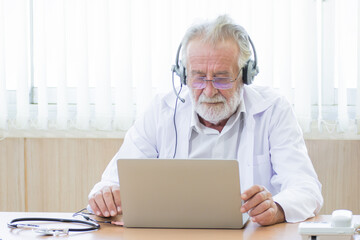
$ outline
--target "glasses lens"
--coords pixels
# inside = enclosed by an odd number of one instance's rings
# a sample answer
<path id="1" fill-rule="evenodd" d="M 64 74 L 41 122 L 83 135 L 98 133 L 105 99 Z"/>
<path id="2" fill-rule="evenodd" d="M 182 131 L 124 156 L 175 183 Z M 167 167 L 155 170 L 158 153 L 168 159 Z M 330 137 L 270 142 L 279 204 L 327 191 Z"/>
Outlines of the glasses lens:
<path id="1" fill-rule="evenodd" d="M 207 78 L 205 77 L 196 77 L 192 79 L 192 87 L 195 89 L 202 89 L 206 87 L 206 83 L 207 81 L 212 82 L 213 86 L 218 89 L 229 89 L 233 87 L 232 79 L 227 77 L 225 78 L 219 77 L 215 77 L 214 76 L 213 81 L 205 79 Z"/>
<path id="2" fill-rule="evenodd" d="M 215 88 L 220 89 L 228 89 L 232 88 L 233 84 L 231 81 L 233 79 L 229 78 L 214 78 L 214 79 L 213 83 Z"/>
<path id="3" fill-rule="evenodd" d="M 195 77 L 197 78 L 193 78 L 192 83 L 192 87 L 196 89 L 201 89 L 205 88 L 206 84 L 205 80 L 207 79 L 204 77 Z"/>

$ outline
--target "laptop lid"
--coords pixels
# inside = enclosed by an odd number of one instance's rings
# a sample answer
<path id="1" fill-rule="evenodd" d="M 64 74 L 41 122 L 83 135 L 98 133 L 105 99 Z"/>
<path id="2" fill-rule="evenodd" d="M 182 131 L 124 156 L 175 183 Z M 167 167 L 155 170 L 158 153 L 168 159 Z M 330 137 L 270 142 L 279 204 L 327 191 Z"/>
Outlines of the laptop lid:
<path id="1" fill-rule="evenodd" d="M 242 228 L 247 220 L 249 215 L 240 213 L 241 204 L 240 191 L 239 170 L 237 160 L 168 159 L 118 159 L 118 168 L 121 199 L 122 205 L 124 226 L 129 227 L 185 228 Z"/>

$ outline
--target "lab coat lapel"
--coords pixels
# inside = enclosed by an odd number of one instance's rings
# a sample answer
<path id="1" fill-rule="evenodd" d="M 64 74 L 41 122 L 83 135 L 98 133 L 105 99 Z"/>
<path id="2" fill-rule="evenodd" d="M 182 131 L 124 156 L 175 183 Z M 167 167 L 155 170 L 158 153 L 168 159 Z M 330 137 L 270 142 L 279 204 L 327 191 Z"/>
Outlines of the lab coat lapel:
<path id="1" fill-rule="evenodd" d="M 242 133 L 240 147 L 239 145 L 237 157 L 238 156 L 239 169 L 241 189 L 242 192 L 249 188 L 249 187 L 253 185 L 253 155 L 254 133 L 254 121 L 253 116 L 247 115 Z"/>
<path id="2" fill-rule="evenodd" d="M 254 137 L 255 121 L 256 115 L 264 111 L 272 105 L 275 99 L 269 99 L 260 94 L 261 90 L 256 89 L 261 87 L 253 86 L 255 87 L 244 85 L 244 100 L 246 111 L 246 116 L 244 126 L 242 133 L 240 144 L 238 151 L 239 171 L 240 171 L 241 187 L 242 191 L 244 191 L 253 185 L 254 181 L 253 167 L 254 149 Z"/>

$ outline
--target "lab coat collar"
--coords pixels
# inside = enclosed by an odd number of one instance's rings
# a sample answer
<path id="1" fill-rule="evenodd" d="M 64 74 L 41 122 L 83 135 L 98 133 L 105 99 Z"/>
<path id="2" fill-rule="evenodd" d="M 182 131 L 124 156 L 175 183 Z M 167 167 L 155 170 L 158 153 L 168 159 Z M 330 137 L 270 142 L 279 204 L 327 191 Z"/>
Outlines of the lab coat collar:
<path id="1" fill-rule="evenodd" d="M 271 88 L 262 86 L 257 86 L 253 85 L 253 86 L 244 85 L 243 87 L 244 91 L 244 98 L 245 106 L 247 110 L 248 116 L 253 116 L 264 111 L 274 104 L 274 103 L 278 97 L 278 95 L 277 94 L 273 94 L 273 90 Z"/>

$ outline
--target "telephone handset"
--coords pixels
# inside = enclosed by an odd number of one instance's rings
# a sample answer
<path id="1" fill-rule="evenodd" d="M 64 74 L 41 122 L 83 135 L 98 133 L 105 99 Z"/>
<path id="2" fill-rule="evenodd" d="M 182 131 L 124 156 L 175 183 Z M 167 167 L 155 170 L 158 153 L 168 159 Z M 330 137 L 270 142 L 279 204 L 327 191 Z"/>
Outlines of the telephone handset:
<path id="1" fill-rule="evenodd" d="M 303 240 L 319 240 L 323 239 L 322 236 L 325 237 L 326 235 L 326 239 L 351 239 L 351 236 L 355 234 L 355 228 L 354 224 L 352 220 L 352 212 L 348 210 L 336 210 L 332 212 L 331 222 L 303 222 L 299 224 L 298 231 L 302 236 Z M 334 236 L 336 238 L 330 238 Z"/>
<path id="2" fill-rule="evenodd" d="M 348 210 L 334 210 L 332 214 L 331 223 L 332 227 L 352 227 L 352 212 Z"/>

